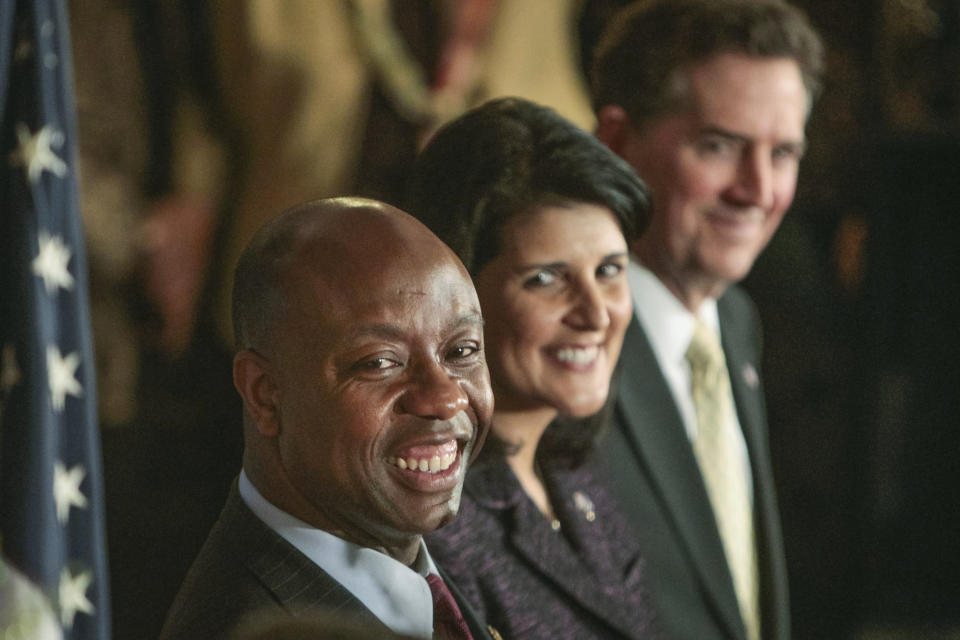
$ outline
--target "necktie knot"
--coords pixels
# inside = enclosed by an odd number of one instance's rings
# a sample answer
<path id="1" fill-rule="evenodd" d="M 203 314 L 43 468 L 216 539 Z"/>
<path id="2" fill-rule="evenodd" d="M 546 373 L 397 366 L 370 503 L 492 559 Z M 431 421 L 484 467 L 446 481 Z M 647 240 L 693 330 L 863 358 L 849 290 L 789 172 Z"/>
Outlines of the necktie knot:
<path id="1" fill-rule="evenodd" d="M 725 369 L 725 359 L 718 335 L 714 330 L 701 321 L 697 319 L 692 338 L 685 355 L 695 375 L 717 376 L 718 372 Z"/>
<path id="2" fill-rule="evenodd" d="M 434 609 L 434 638 L 445 640 L 473 640 L 472 636 L 458 605 L 443 580 L 439 575 L 431 573 L 426 578 L 432 594 Z"/>

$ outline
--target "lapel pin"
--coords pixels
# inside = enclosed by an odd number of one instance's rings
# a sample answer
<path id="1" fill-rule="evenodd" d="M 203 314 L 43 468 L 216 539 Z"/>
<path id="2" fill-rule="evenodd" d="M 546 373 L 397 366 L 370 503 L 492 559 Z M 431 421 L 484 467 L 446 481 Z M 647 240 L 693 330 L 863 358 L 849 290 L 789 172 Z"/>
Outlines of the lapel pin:
<path id="1" fill-rule="evenodd" d="M 575 491 L 572 495 L 575 507 L 584 514 L 585 519 L 589 522 L 593 522 L 596 517 L 592 500 L 585 494 L 581 491 Z"/>

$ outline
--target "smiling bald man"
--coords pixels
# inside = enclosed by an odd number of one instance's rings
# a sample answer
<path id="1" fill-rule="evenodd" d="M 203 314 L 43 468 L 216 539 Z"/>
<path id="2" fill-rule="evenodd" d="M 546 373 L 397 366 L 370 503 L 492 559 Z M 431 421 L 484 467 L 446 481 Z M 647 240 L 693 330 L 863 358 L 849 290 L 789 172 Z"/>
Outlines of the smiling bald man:
<path id="1" fill-rule="evenodd" d="M 341 198 L 312 202 L 292 209 L 259 230 L 246 249 L 235 271 L 233 318 L 238 350 L 234 360 L 234 383 L 244 402 L 244 466 L 221 515 L 187 577 L 166 622 L 162 638 L 214 638 L 224 635 L 246 616 L 260 610 L 302 613 L 334 608 L 382 629 L 423 638 L 434 637 L 430 575 L 438 573 L 421 536 L 449 522 L 457 512 L 467 464 L 479 449 L 489 427 L 493 401 L 483 350 L 483 323 L 474 287 L 458 258 L 423 225 L 404 212 L 373 200 Z M 487 633 L 457 597 L 473 639 L 487 638 Z"/>

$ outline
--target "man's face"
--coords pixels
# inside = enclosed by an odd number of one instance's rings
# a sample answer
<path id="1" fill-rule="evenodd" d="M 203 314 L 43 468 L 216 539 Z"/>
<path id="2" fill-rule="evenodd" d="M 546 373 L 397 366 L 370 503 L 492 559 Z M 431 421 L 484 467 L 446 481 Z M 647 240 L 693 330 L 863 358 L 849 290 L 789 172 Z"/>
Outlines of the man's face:
<path id="1" fill-rule="evenodd" d="M 639 129 L 628 124 L 620 153 L 646 182 L 653 196 L 654 214 L 650 227 L 634 248 L 641 259 L 692 310 L 707 296 L 717 296 L 731 283 L 743 279 L 779 225 L 794 196 L 799 163 L 804 147 L 804 130 L 809 100 L 796 62 L 783 58 L 759 58 L 738 54 L 720 54 L 686 73 L 686 93 L 682 109 L 656 117 Z"/>
<path id="2" fill-rule="evenodd" d="M 439 258 L 372 240 L 367 254 L 372 257 L 365 263 L 327 260 L 323 268 L 291 269 L 285 284 L 287 299 L 293 301 L 280 320 L 279 343 L 273 365 L 277 381 L 280 431 L 277 439 L 282 468 L 295 490 L 315 508 L 322 521 L 311 523 L 365 547 L 388 547 L 446 524 L 457 511 L 468 459 L 487 429 L 492 411 L 492 394 L 483 352 L 483 337 L 479 303 L 469 278 L 450 253 Z"/>

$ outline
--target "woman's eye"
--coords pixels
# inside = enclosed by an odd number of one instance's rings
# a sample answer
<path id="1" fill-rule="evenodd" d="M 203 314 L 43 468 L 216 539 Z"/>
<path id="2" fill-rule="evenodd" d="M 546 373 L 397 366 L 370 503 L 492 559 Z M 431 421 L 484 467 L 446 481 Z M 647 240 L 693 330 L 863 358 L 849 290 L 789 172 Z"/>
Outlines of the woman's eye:
<path id="1" fill-rule="evenodd" d="M 608 262 L 600 265 L 597 270 L 597 274 L 598 278 L 605 279 L 613 278 L 623 272 L 623 265 L 613 262 Z"/>
<path id="2" fill-rule="evenodd" d="M 530 277 L 524 282 L 524 286 L 528 288 L 535 288 L 548 286 L 554 283 L 557 277 L 554 273 L 547 271 L 538 271 Z"/>

